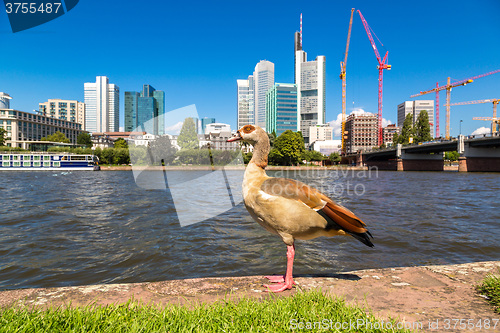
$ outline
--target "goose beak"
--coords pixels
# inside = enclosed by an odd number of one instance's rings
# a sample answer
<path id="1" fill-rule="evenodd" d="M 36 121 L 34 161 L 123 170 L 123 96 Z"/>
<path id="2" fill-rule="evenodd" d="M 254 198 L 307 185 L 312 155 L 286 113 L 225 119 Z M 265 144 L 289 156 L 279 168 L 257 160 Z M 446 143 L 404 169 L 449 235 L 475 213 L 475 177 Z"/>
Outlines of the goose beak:
<path id="1" fill-rule="evenodd" d="M 226 141 L 228 142 L 232 142 L 241 140 L 242 138 L 239 131 L 237 131 L 235 135 Z"/>

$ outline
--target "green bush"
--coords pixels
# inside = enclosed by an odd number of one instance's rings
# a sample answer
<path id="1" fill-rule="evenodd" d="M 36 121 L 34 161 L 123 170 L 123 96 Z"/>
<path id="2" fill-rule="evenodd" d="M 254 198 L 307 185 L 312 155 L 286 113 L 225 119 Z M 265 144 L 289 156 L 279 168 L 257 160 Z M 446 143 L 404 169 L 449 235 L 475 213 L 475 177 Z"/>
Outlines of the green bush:
<path id="1" fill-rule="evenodd" d="M 494 275 L 492 274 L 487 276 L 477 288 L 477 290 L 489 298 L 489 302 L 494 306 L 496 312 L 500 314 L 500 275 Z M 500 269 L 498 273 L 500 274 Z"/>

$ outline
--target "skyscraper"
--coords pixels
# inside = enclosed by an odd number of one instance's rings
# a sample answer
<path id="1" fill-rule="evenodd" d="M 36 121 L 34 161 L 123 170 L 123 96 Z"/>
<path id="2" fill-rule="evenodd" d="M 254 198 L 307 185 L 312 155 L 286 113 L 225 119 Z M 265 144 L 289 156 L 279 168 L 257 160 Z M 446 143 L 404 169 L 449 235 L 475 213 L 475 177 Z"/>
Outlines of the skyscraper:
<path id="1" fill-rule="evenodd" d="M 135 130 L 144 131 L 150 134 L 159 135 L 163 135 L 165 132 L 164 116 L 165 112 L 165 96 L 163 91 L 157 91 L 150 85 L 144 84 L 141 93 L 135 92 L 125 92 L 125 131 L 133 131 Z"/>
<path id="2" fill-rule="evenodd" d="M 130 91 L 126 91 L 124 94 L 124 132 L 130 132 L 134 131 L 137 127 L 138 99 L 141 93 Z"/>
<path id="3" fill-rule="evenodd" d="M 295 83 L 297 86 L 298 110 L 298 120 L 300 124 L 300 130 L 304 138 L 305 143 L 309 145 L 309 127 L 325 123 L 326 104 L 325 89 L 326 85 L 325 74 L 325 56 L 317 56 L 314 61 L 307 61 L 307 53 L 302 50 L 302 32 L 296 32 L 294 41 L 295 61 Z"/>
<path id="4" fill-rule="evenodd" d="M 253 74 L 254 88 L 254 114 L 255 118 L 254 120 L 255 124 L 261 127 L 265 130 L 266 122 L 266 94 L 269 89 L 273 87 L 274 83 L 274 63 L 270 62 L 266 60 L 261 60 L 256 66 Z"/>
<path id="5" fill-rule="evenodd" d="M 277 83 L 266 93 L 266 130 L 270 133 L 275 132 L 278 137 L 280 135 L 287 130 L 298 131 L 297 112 L 297 88 L 295 84 L 289 84 Z"/>
<path id="6" fill-rule="evenodd" d="M 115 132 L 119 131 L 119 87 L 114 84 L 110 84 L 108 78 L 105 76 L 96 76 L 96 83 L 84 83 L 85 120 L 85 129 L 90 132 Z"/>
<path id="7" fill-rule="evenodd" d="M 254 95 L 254 84 L 253 75 L 251 75 L 245 80 L 237 80 L 237 127 L 238 129 L 246 125 L 255 123 Z"/>
<path id="8" fill-rule="evenodd" d="M 156 104 L 155 104 L 157 116 L 157 135 L 164 135 L 165 133 L 165 95 L 164 91 L 160 91 L 156 90 L 154 91 L 153 92 L 153 97 L 155 101 Z"/>

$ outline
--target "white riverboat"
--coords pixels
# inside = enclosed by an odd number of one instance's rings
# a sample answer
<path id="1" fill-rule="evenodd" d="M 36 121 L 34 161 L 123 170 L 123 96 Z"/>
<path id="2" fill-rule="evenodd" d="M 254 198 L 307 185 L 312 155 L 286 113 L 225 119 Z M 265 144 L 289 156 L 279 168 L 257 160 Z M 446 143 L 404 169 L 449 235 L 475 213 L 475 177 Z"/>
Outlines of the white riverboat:
<path id="1" fill-rule="evenodd" d="M 91 171 L 100 169 L 98 159 L 96 155 L 59 153 L 33 152 L 0 152 L 0 171 L 37 171 L 60 170 L 72 170 L 70 171 L 82 170 Z"/>

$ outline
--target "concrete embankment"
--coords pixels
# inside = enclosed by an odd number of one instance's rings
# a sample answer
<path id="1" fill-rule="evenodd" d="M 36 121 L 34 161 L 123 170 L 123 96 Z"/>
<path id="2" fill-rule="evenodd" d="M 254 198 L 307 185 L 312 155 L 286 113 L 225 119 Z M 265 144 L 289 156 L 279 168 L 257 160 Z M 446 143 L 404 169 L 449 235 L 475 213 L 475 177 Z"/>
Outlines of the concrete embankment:
<path id="1" fill-rule="evenodd" d="M 423 331 L 435 330 L 428 326 L 438 321 L 438 331 L 463 331 L 457 326 L 453 329 L 454 319 L 462 319 L 477 324 L 488 319 L 492 326 L 489 330 L 477 325 L 470 331 L 484 331 L 491 332 L 500 331 L 500 321 L 493 330 L 493 321 L 500 318 L 484 298 L 475 291 L 475 287 L 488 273 L 499 274 L 500 261 L 492 261 L 452 265 L 442 265 L 362 270 L 321 276 L 299 276 L 295 277 L 296 287 L 292 290 L 281 293 L 280 297 L 287 297 L 301 290 L 320 289 L 328 295 L 342 297 L 348 302 L 369 308 L 380 318 L 393 318 L 406 323 L 422 324 Z M 238 299 L 242 297 L 263 298 L 271 297 L 262 285 L 267 282 L 261 275 L 240 277 L 204 278 L 140 283 L 79 286 L 69 287 L 10 290 L 0 292 L 0 307 L 18 304 L 45 306 L 62 306 L 70 304 L 74 306 L 118 304 L 124 303 L 133 298 L 147 304 L 195 304 L 199 302 L 211 303 L 224 298 Z M 451 326 L 445 329 L 448 322 Z"/>

